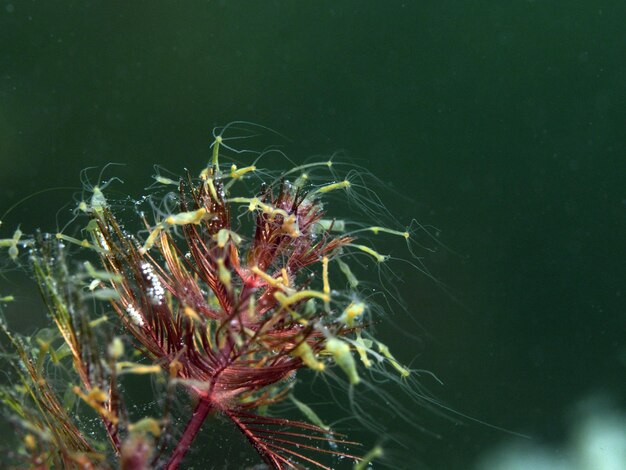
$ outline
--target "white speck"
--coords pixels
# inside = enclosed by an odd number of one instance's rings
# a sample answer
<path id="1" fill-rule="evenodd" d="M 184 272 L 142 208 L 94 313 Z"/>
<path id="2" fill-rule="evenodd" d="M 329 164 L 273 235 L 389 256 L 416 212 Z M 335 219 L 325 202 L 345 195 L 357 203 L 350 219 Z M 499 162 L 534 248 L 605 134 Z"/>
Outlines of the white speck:
<path id="1" fill-rule="evenodd" d="M 126 307 L 126 311 L 133 322 L 140 327 L 144 325 L 144 322 L 142 317 L 134 306 L 130 304 L 129 303 Z"/>
<path id="2" fill-rule="evenodd" d="M 164 299 L 165 291 L 158 277 L 149 263 L 144 263 L 141 265 L 141 269 L 144 276 L 149 285 L 148 289 L 147 294 L 153 305 L 161 305 Z"/>

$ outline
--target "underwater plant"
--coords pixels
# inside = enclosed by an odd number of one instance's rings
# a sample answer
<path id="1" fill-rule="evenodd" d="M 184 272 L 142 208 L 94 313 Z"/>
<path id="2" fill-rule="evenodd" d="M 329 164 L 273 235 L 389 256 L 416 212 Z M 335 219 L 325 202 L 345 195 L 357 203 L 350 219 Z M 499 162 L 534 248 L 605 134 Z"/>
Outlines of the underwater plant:
<path id="1" fill-rule="evenodd" d="M 129 229 L 134 223 L 105 196 L 107 182 L 90 185 L 91 196 L 77 204 L 76 220 L 85 220 L 79 236 L 66 228 L 53 235 L 39 232 L 26 237 L 19 229 L 0 244 L 11 261 L 27 264 L 37 283 L 54 326 L 29 337 L 13 334 L 3 318 L 0 325 L 11 345 L 4 354 L 13 367 L 10 384 L 1 388 L 0 397 L 23 442 L 13 453 L 17 468 L 69 468 L 176 469 L 182 466 L 199 433 L 209 416 L 218 415 L 236 427 L 270 469 L 335 468 L 334 462 L 351 462 L 355 470 L 366 469 L 382 452 L 379 446 L 364 450 L 355 439 L 328 426 L 311 407 L 294 397 L 294 384 L 304 376 L 306 380 L 324 379 L 343 384 L 352 412 L 362 413 L 354 390 L 375 385 L 363 377 L 364 372 L 407 388 L 415 399 L 426 395 L 416 387 L 415 374 L 396 360 L 387 346 L 373 337 L 376 308 L 350 267 L 369 263 L 380 269 L 390 258 L 376 251 L 368 237 L 386 233 L 412 243 L 411 231 L 332 217 L 332 195 L 360 192 L 371 199 L 364 212 L 379 218 L 380 201 L 363 181 L 364 170 L 353 167 L 342 178 L 338 163 L 331 160 L 302 164 L 276 174 L 251 166 L 224 168 L 222 151 L 234 150 L 224 133 L 238 127 L 236 122 L 214 133 L 211 162 L 196 178 L 189 174 L 178 179 L 155 175 L 154 193 L 146 198 L 154 217 L 138 212 L 141 230 Z M 153 393 L 158 406 L 142 417 L 130 408 L 132 391 L 126 380 L 150 378 L 140 394 Z M 386 391 L 375 391 L 404 420 L 410 415 Z M 288 402 L 303 416 L 302 420 L 282 416 L 274 409 Z M 177 427 L 176 406 L 182 395 L 187 396 L 186 422 Z"/>

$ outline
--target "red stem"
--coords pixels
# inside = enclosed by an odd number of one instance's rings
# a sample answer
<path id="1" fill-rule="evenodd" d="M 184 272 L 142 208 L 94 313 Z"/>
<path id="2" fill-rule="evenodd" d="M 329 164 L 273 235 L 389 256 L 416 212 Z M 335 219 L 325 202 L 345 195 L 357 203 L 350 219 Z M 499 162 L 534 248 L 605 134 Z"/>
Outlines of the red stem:
<path id="1" fill-rule="evenodd" d="M 185 429 L 164 470 L 176 470 L 182 461 L 205 420 L 212 407 L 208 400 L 201 399 L 195 409 L 187 424 Z"/>

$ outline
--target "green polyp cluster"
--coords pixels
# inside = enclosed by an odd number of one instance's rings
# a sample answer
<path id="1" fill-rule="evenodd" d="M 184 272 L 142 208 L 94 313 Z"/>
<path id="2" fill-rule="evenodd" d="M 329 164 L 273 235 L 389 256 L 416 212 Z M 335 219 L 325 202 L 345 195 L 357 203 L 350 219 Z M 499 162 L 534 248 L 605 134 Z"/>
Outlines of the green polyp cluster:
<path id="1" fill-rule="evenodd" d="M 219 165 L 231 143 L 220 134 L 213 140 L 210 165 L 196 178 L 190 176 L 176 180 L 157 175 L 155 184 L 175 186 L 176 209 L 156 193 L 148 197 L 155 218 L 141 217 L 146 229 L 138 233 L 126 233 L 124 222 L 107 201 L 106 184 L 92 186 L 89 201 L 80 201 L 77 214 L 88 221 L 72 232 L 72 225 L 50 237 L 25 236 L 18 227 L 10 238 L 0 239 L 0 248 L 12 262 L 19 260 L 23 246 L 33 249 L 27 260 L 43 298 L 55 334 L 40 335 L 33 341 L 24 341 L 1 325 L 16 354 L 12 362 L 22 390 L 3 391 L 0 398 L 18 419 L 24 436 L 19 456 L 60 468 L 83 464 L 115 466 L 135 457 L 148 465 L 158 463 L 172 470 L 180 466 L 208 412 L 219 412 L 234 424 L 273 468 L 288 468 L 291 461 L 315 463 L 317 458 L 302 453 L 329 446 L 318 453 L 355 460 L 354 470 L 364 469 L 383 454 L 379 446 L 360 458 L 348 449 L 356 443 L 338 438 L 330 424 L 336 417 L 321 416 L 311 407 L 294 396 L 293 384 L 321 377 L 333 387 L 340 383 L 348 392 L 351 410 L 361 411 L 352 401 L 358 390 L 373 390 L 383 381 L 409 380 L 412 374 L 372 332 L 377 309 L 365 290 L 363 280 L 370 265 L 381 271 L 393 258 L 375 250 L 372 238 L 384 235 L 411 240 L 409 231 L 384 226 L 384 216 L 374 221 L 381 226 L 326 214 L 333 200 L 359 191 L 360 179 L 340 174 L 341 163 L 330 161 L 307 163 L 272 174 L 256 161 L 221 172 Z M 152 397 L 165 404 L 161 416 L 128 417 L 122 384 L 128 376 L 148 376 L 161 385 L 164 396 Z M 172 400 L 180 389 L 194 397 L 196 409 L 185 428 L 172 435 Z M 95 439 L 86 436 L 86 428 L 70 416 L 74 408 L 99 423 L 100 432 Z M 291 403 L 307 422 L 296 422 L 273 414 L 275 404 Z M 63 376 L 66 386 L 56 390 L 45 374 L 49 371 Z M 252 233 L 243 233 L 241 219 L 248 218 L 254 226 Z M 250 190 L 243 189 L 264 177 L 269 184 Z M 15 300 L 5 294 L 0 303 Z"/>
<path id="2" fill-rule="evenodd" d="M 220 145 L 222 142 L 222 138 L 221 136 L 217 136 L 214 141 L 213 145 L 212 160 L 212 164 L 215 174 L 219 173 L 219 149 Z"/>

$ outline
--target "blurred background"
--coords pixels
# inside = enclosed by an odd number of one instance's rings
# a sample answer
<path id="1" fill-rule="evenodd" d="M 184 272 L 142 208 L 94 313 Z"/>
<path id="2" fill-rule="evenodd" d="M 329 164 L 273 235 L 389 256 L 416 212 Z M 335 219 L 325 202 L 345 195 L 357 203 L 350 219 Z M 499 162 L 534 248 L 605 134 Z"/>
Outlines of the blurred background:
<path id="1" fill-rule="evenodd" d="M 30 194 L 47 188 L 64 187 L 29 199 L 3 218 L 0 238 L 10 237 L 18 223 L 26 233 L 38 228 L 55 232 L 57 213 L 80 187 L 79 170 L 116 161 L 127 165 L 109 170 L 126 182 L 110 188 L 138 197 L 149 183 L 155 162 L 180 174 L 185 167 L 195 173 L 207 163 L 211 129 L 233 120 L 246 120 L 268 126 L 288 136 L 288 155 L 295 161 L 340 150 L 394 188 L 381 194 L 389 210 L 407 225 L 412 218 L 439 229 L 439 241 L 448 248 L 424 254 L 424 262 L 449 291 L 407 267 L 396 267 L 404 283 L 398 286 L 413 318 L 396 311 L 392 322 L 420 337 L 417 342 L 381 325 L 381 334 L 401 361 L 434 372 L 445 385 L 428 384 L 431 391 L 452 409 L 488 424 L 531 436 L 526 440 L 446 411 L 451 420 L 425 409 L 416 411 L 431 434 L 401 429 L 415 444 L 416 463 L 397 464 L 398 468 L 540 468 L 531 455 L 564 468 L 584 468 L 574 449 L 589 422 L 606 423 L 599 446 L 605 456 L 625 451 L 626 369 L 626 313 L 625 308 L 626 202 L 626 3 L 618 1 L 342 1 L 133 1 L 1 1 L 0 6 L 0 213 Z M 8 322 L 31 333 L 43 314 L 18 275 L 2 281 L 0 294 L 11 293 L 33 307 Z M 527 463 L 513 467 L 516 454 Z"/>

